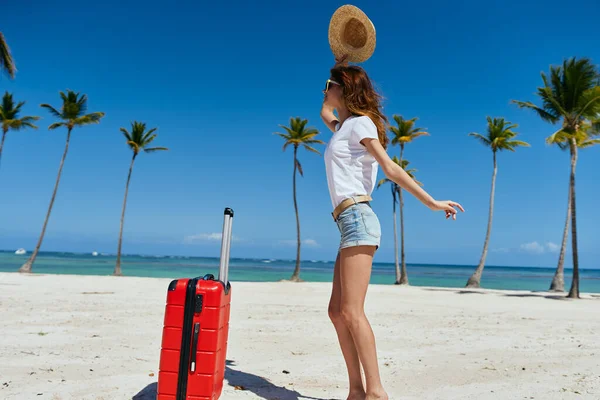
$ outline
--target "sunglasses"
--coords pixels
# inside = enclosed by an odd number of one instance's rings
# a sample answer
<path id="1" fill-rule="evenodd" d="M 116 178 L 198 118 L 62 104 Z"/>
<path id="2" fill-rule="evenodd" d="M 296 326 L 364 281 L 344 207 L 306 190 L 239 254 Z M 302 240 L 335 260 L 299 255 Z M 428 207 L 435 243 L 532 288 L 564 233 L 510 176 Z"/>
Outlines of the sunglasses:
<path id="1" fill-rule="evenodd" d="M 326 82 L 326 85 L 324 91 L 326 94 L 331 84 L 336 84 L 334 85 L 342 86 L 339 83 L 330 79 L 329 78 Z"/>

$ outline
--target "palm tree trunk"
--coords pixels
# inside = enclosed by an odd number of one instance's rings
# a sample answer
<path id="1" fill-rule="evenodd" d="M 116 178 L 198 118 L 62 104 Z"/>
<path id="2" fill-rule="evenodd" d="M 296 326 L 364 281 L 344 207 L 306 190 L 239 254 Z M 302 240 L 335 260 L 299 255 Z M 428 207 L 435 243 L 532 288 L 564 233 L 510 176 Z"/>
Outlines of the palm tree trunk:
<path id="1" fill-rule="evenodd" d="M 475 288 L 479 288 L 480 286 L 482 273 L 484 268 L 485 260 L 486 259 L 491 231 L 493 215 L 494 200 L 495 186 L 497 171 L 497 166 L 496 153 L 497 152 L 493 151 L 493 170 L 491 190 L 490 199 L 490 203 L 488 221 L 487 231 L 482 254 L 479 264 L 475 271 L 468 281 L 466 287 Z"/>
<path id="2" fill-rule="evenodd" d="M 297 160 L 297 150 L 298 146 L 296 144 L 294 147 L 294 157 L 293 180 L 293 196 L 297 227 L 297 249 L 296 262 L 295 269 L 291 278 L 292 281 L 300 281 L 299 275 L 300 271 L 300 250 L 301 246 L 300 231 L 300 225 L 298 208 L 296 196 L 296 182 Z"/>
<path id="3" fill-rule="evenodd" d="M 41 247 L 47 226 L 51 213 L 56 196 L 62 172 L 63 167 L 68 151 L 70 139 L 71 132 L 72 128 L 69 126 L 68 130 L 65 148 L 60 164 L 54 189 L 48 209 L 47 213 L 38 242 L 30 258 L 20 267 L 19 272 L 31 273 L 32 269 L 32 266 L 35 261 Z"/>
<path id="4" fill-rule="evenodd" d="M 409 283 L 407 273 L 405 257 L 404 225 L 403 214 L 403 199 L 402 190 L 399 186 L 398 190 L 399 196 L 400 213 L 401 231 L 401 274 L 400 279 L 397 283 L 401 285 L 408 285 Z M 402 166 L 404 148 L 404 144 L 401 144 L 400 163 Z"/>
<path id="5" fill-rule="evenodd" d="M 566 250 L 569 224 L 571 216 L 571 201 L 570 186 L 569 184 L 568 206 L 566 219 L 560 253 L 557 268 L 554 276 L 549 290 L 555 292 L 565 292 L 564 283 L 564 262 Z"/>
<path id="6" fill-rule="evenodd" d="M 400 218 L 401 230 L 401 274 L 399 284 L 402 285 L 409 285 L 407 273 L 405 254 L 404 228 L 403 209 L 403 195 L 401 189 L 399 189 Z"/>
<path id="7" fill-rule="evenodd" d="M 3 131 L 2 138 L 0 142 L 0 161 L 1 159 L 2 151 L 6 135 L 8 131 L 8 129 L 7 127 L 3 127 Z"/>
<path id="8" fill-rule="evenodd" d="M 395 264 L 395 268 L 396 274 L 395 285 L 400 283 L 401 274 L 399 265 L 398 254 L 397 230 L 396 202 L 396 195 L 398 188 L 395 183 L 391 182 L 391 186 L 393 201 L 393 211 L 394 233 L 394 246 Z"/>
<path id="9" fill-rule="evenodd" d="M 135 159 L 138 154 L 134 152 L 130 166 L 127 180 L 126 185 L 121 217 L 120 224 L 120 229 L 118 245 L 116 264 L 115 266 L 114 275 L 118 276 L 122 276 L 121 267 L 121 257 L 122 241 L 122 237 L 124 222 L 127 199 L 129 186 Z"/>
<path id="10" fill-rule="evenodd" d="M 571 167 L 570 184 L 571 206 L 572 253 L 573 255 L 573 274 L 571 287 L 568 296 L 570 298 L 580 298 L 579 287 L 579 280 L 578 257 L 577 241 L 576 218 L 576 207 L 575 184 L 575 174 L 577 159 L 577 147 L 575 139 L 573 137 L 570 142 L 571 154 Z"/>

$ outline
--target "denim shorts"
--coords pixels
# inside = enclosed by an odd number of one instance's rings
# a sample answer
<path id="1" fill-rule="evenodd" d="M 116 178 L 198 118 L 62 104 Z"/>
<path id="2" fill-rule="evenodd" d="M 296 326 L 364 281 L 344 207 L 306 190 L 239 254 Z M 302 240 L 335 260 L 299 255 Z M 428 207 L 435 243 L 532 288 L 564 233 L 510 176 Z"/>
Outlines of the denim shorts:
<path id="1" fill-rule="evenodd" d="M 377 216 L 368 204 L 364 203 L 360 203 L 352 205 L 343 211 L 338 217 L 336 222 L 341 235 L 340 248 L 341 249 L 353 246 L 372 245 L 378 248 L 380 244 L 381 230 L 380 224 Z"/>

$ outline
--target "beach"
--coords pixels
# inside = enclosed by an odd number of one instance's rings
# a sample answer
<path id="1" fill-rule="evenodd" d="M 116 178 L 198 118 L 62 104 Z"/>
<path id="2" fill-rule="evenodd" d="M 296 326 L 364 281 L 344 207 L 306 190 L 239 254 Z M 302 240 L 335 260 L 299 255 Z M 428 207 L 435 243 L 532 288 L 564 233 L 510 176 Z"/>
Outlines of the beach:
<path id="1" fill-rule="evenodd" d="M 600 345 L 597 339 L 600 328 L 600 295 L 585 293 L 579 301 L 546 292 L 450 289 L 435 287 L 400 287 L 392 285 L 370 285 L 365 309 L 376 336 L 382 379 L 391 399 L 600 399 Z M 0 352 L 0 399 L 96 400 L 152 399 L 156 387 L 166 292 L 170 279 L 160 278 L 0 273 L 0 306 L 2 313 Z M 323 282 L 233 282 L 230 335 L 223 399 L 346 399 L 347 379 L 335 332 L 326 314 L 331 284 Z"/>

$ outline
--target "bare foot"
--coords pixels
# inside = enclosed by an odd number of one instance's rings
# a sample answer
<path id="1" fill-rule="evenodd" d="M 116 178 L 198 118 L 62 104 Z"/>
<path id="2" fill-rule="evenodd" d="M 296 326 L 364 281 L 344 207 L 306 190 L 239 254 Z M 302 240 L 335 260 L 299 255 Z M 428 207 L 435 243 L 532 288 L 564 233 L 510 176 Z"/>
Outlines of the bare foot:
<path id="1" fill-rule="evenodd" d="M 367 396 L 363 398 L 366 400 L 388 400 L 388 396 L 385 392 L 381 392 L 379 393 L 372 393 L 365 395 Z"/>
<path id="2" fill-rule="evenodd" d="M 364 400 L 366 399 L 366 395 L 364 391 L 360 392 L 351 392 L 347 398 L 347 400 Z"/>

